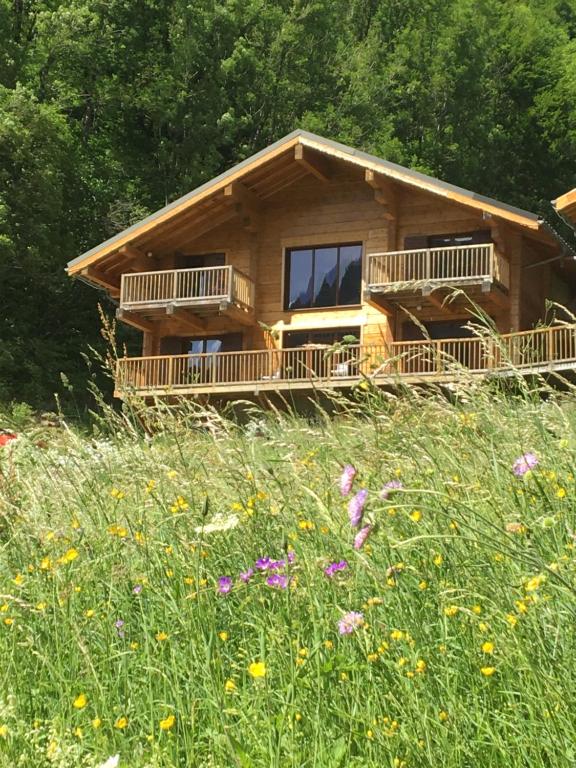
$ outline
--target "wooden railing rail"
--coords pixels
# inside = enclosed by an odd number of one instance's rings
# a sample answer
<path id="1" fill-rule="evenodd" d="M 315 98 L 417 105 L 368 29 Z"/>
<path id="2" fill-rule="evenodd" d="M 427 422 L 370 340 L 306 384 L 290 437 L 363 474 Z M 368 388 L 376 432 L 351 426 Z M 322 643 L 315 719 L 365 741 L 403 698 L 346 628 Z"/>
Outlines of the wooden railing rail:
<path id="1" fill-rule="evenodd" d="M 186 304 L 214 302 L 227 300 L 248 308 L 253 308 L 253 281 L 246 275 L 231 265 L 225 266 L 145 272 L 122 275 L 120 303 L 123 309 L 137 309 L 146 306 L 162 305 L 167 303 Z"/>
<path id="2" fill-rule="evenodd" d="M 224 391 L 235 384 L 258 388 L 265 383 L 268 388 L 298 382 L 354 382 L 364 378 L 377 380 L 389 376 L 445 377 L 455 373 L 457 369 L 464 368 L 472 372 L 504 371 L 512 369 L 540 371 L 550 366 L 565 363 L 576 364 L 576 324 L 550 327 L 519 333 L 468 338 L 395 342 L 389 345 L 351 345 L 337 351 L 328 347 L 318 347 L 130 358 L 118 360 L 117 383 L 119 391 L 172 391 L 185 390 Z"/>
<path id="3" fill-rule="evenodd" d="M 471 280 L 496 280 L 508 288 L 509 282 L 508 263 L 495 248 L 493 243 L 484 244 L 397 251 L 368 254 L 368 285 L 372 288 L 391 289 L 398 286 L 416 283 L 424 284 L 445 283 L 456 283 Z"/>

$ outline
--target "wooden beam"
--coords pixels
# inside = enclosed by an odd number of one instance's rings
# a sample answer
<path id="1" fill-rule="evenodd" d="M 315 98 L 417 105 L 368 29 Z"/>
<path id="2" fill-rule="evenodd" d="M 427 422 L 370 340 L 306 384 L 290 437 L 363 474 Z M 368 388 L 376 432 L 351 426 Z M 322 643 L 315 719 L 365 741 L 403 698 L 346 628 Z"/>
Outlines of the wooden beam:
<path id="1" fill-rule="evenodd" d="M 294 148 L 294 160 L 308 172 L 324 183 L 328 182 L 330 178 L 330 172 L 326 158 L 313 152 L 309 149 L 305 148 L 302 144 L 297 144 Z"/>
<path id="2" fill-rule="evenodd" d="M 173 304 L 169 304 L 166 308 L 166 315 L 186 328 L 186 330 L 196 333 L 206 331 L 206 322 L 186 309 L 177 307 Z"/>
<path id="3" fill-rule="evenodd" d="M 208 232 L 232 220 L 235 214 L 235 212 L 229 208 L 225 208 L 217 215 L 210 215 L 197 220 L 189 221 L 178 229 L 170 233 L 170 236 L 161 239 L 157 251 L 157 256 L 163 256 L 169 254 L 175 249 L 176 245 L 188 245 Z"/>
<path id="4" fill-rule="evenodd" d="M 242 325 L 253 326 L 255 323 L 255 315 L 254 311 L 244 311 L 231 302 L 225 301 L 220 304 L 219 310 L 219 314 Z"/>
<path id="5" fill-rule="evenodd" d="M 280 178 L 276 180 L 276 182 L 268 187 L 265 192 L 264 197 L 266 199 L 276 194 L 283 189 L 301 179 L 305 178 L 307 175 L 306 171 L 299 166 L 298 165 L 296 173 L 285 174 Z"/>
<path id="6" fill-rule="evenodd" d="M 442 298 L 432 289 L 426 287 L 422 289 L 422 296 L 428 299 L 433 306 L 450 315 L 455 314 L 456 310 L 445 300 L 448 298 L 449 294 L 448 294 Z"/>
<path id="7" fill-rule="evenodd" d="M 158 331 L 157 325 L 141 317 L 137 313 L 129 312 L 121 308 L 117 308 L 116 313 L 117 319 L 140 330 L 155 335 Z"/>
<path id="8" fill-rule="evenodd" d="M 128 266 L 132 270 L 138 272 L 145 272 L 154 270 L 156 261 L 153 257 L 149 257 L 139 249 L 131 245 L 126 245 L 119 249 L 118 253 L 125 258 L 121 266 L 122 273 L 126 271 L 125 267 Z"/>
<path id="9" fill-rule="evenodd" d="M 87 267 L 80 273 L 83 275 L 90 281 L 96 283 L 102 287 L 106 288 L 112 297 L 117 298 L 120 294 L 120 281 L 112 277 L 105 274 L 95 267 Z"/>
<path id="10" fill-rule="evenodd" d="M 241 182 L 237 181 L 226 186 L 224 190 L 224 197 L 227 202 L 231 202 L 236 212 L 242 220 L 243 227 L 250 232 L 256 232 L 260 227 L 261 220 L 260 209 L 260 199 Z"/>
<path id="11" fill-rule="evenodd" d="M 397 206 L 396 193 L 391 184 L 372 170 L 366 168 L 365 173 L 365 181 L 374 191 L 374 198 L 376 202 L 383 206 L 384 209 L 383 214 L 386 219 L 394 222 L 397 218 Z"/>
<path id="12" fill-rule="evenodd" d="M 372 293 L 368 290 L 366 290 L 363 295 L 364 304 L 367 304 L 381 312 L 389 318 L 393 317 L 395 311 L 393 305 L 384 299 L 383 294 Z"/>

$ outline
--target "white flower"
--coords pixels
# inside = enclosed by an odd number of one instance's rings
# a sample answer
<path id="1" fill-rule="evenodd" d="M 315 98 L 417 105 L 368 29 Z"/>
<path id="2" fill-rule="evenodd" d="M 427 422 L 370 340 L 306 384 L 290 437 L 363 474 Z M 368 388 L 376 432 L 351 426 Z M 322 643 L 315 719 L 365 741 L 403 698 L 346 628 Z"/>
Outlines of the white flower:
<path id="1" fill-rule="evenodd" d="M 101 764 L 98 768 L 117 768 L 119 764 L 119 754 L 109 757 L 105 762 Z"/>

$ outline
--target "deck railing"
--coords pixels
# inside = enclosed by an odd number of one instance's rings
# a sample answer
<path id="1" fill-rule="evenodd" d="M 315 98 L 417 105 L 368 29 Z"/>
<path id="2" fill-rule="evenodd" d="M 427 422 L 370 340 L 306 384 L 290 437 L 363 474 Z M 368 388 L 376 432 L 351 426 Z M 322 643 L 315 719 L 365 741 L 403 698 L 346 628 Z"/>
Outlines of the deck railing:
<path id="1" fill-rule="evenodd" d="M 506 335 L 452 339 L 395 342 L 390 345 L 350 345 L 336 351 L 332 348 L 320 346 L 301 348 L 130 358 L 118 360 L 117 389 L 121 392 L 176 392 L 180 390 L 210 392 L 242 391 L 253 388 L 280 389 L 303 382 L 346 385 L 365 378 L 378 382 L 397 377 L 450 379 L 461 367 L 473 372 L 504 372 L 513 369 L 538 372 L 551 368 L 576 366 L 576 325 L 565 325 Z"/>
<path id="2" fill-rule="evenodd" d="M 509 264 L 496 250 L 493 243 L 485 244 L 398 251 L 368 254 L 368 288 L 383 292 L 392 292 L 409 289 L 415 284 L 420 286 L 440 284 L 445 285 L 456 285 L 476 281 L 497 281 L 505 287 L 509 287 Z"/>
<path id="3" fill-rule="evenodd" d="M 254 308 L 254 285 L 251 279 L 232 265 L 225 266 L 146 272 L 122 275 L 121 286 L 120 304 L 123 309 L 134 310 L 164 306 L 171 303 L 183 306 L 214 304 L 223 301 L 229 301 L 245 308 Z"/>

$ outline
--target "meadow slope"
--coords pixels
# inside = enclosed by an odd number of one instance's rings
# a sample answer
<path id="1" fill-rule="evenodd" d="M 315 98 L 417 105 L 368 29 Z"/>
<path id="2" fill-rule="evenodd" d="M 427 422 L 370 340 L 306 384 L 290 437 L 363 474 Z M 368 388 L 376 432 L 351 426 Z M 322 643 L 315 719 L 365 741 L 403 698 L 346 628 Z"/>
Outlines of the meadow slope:
<path id="1" fill-rule="evenodd" d="M 0 766 L 64 767 L 101 765 L 118 754 L 120 768 L 361 766 L 377 768 L 573 766 L 576 757 L 575 508 L 576 402 L 571 393 L 544 398 L 527 393 L 505 396 L 487 388 L 467 387 L 451 402 L 440 396 L 407 393 L 398 398 L 368 391 L 331 419 L 318 409 L 312 418 L 254 410 L 242 425 L 191 406 L 154 414 L 154 429 L 145 434 L 137 422 L 110 415 L 90 437 L 62 425 L 51 429 L 32 425 L 0 448 Z"/>

